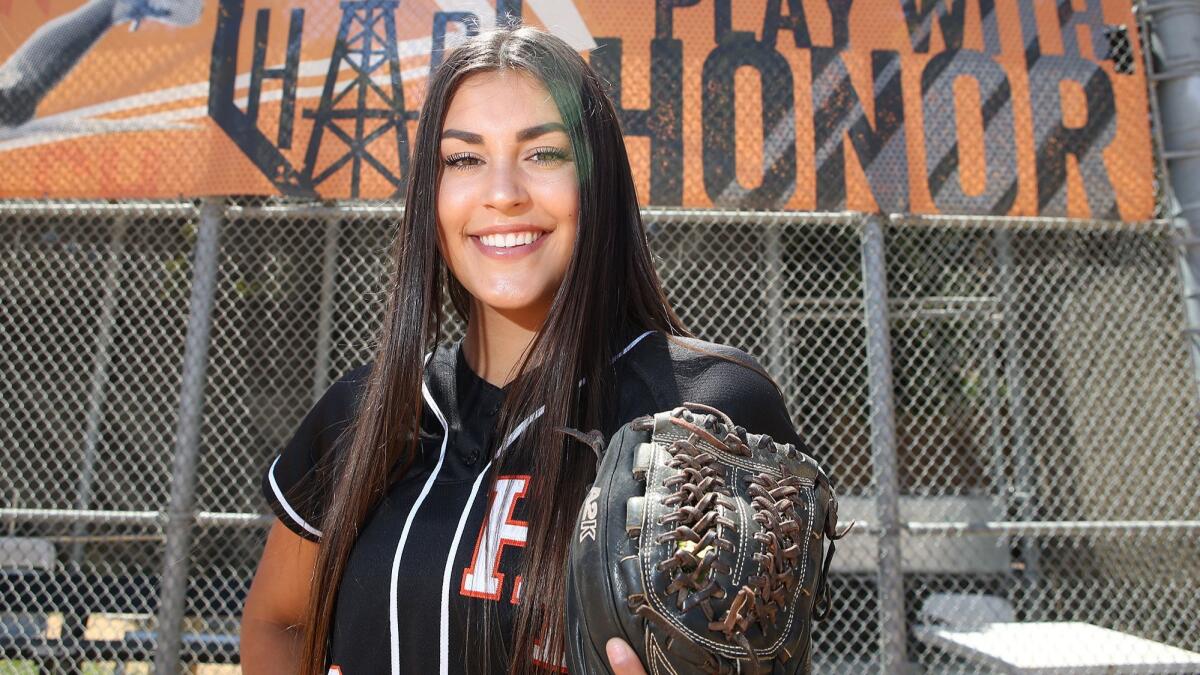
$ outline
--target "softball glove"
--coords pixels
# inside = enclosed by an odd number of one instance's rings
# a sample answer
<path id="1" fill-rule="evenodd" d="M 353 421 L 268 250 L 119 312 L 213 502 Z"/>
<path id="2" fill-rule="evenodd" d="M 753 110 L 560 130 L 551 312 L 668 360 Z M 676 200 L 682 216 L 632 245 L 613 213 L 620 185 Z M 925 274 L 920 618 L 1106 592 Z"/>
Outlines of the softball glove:
<path id="1" fill-rule="evenodd" d="M 673 410 L 631 420 L 605 444 L 600 434 L 561 430 L 592 446 L 598 455 L 597 477 L 580 510 L 567 561 L 567 670 L 574 675 L 609 673 L 605 642 L 620 636 L 637 652 L 648 673 L 808 673 L 811 669 L 811 626 L 829 611 L 830 601 L 826 579 L 837 533 L 837 501 L 829 479 L 812 457 L 763 435 L 749 433 L 716 408 L 686 402 Z"/>

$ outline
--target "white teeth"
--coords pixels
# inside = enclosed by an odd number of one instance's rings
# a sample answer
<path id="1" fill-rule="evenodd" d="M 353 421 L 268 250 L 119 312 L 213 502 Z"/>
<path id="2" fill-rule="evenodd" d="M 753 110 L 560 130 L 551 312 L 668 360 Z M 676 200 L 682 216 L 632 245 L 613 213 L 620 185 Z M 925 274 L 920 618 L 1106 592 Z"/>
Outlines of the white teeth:
<path id="1" fill-rule="evenodd" d="M 491 235 L 487 235 L 480 237 L 481 242 L 486 246 L 500 248 L 506 248 L 531 244 L 539 238 L 542 234 L 541 232 L 525 231 L 526 232 Z"/>

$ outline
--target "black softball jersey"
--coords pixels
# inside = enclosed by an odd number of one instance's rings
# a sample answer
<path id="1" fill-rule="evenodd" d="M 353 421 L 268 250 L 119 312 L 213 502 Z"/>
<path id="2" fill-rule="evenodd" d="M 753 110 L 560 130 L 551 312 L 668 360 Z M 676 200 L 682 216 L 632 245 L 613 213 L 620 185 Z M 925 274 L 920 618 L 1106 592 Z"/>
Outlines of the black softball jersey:
<path id="1" fill-rule="evenodd" d="M 532 498 L 530 472 L 505 468 L 491 485 L 484 484 L 492 459 L 487 453 L 505 391 L 482 379 L 466 364 L 460 341 L 440 343 L 426 358 L 419 457 L 387 493 L 359 531 L 338 590 L 330 638 L 328 672 L 349 675 L 383 673 L 432 674 L 504 672 L 515 604 L 521 602 L 520 565 L 527 536 L 526 505 Z M 704 403 L 725 411 L 739 425 L 809 451 L 797 436 L 783 401 L 772 384 L 752 369 L 695 350 L 714 352 L 746 364 L 759 365 L 742 350 L 688 338 L 668 338 L 659 332 L 633 333 L 614 345 L 613 373 L 619 401 L 605 439 L 632 418 L 672 408 L 684 401 Z M 308 540 L 319 541 L 325 496 L 312 489 L 314 474 L 329 464 L 327 454 L 341 450 L 350 435 L 341 436 L 353 418 L 371 363 L 338 378 L 305 416 L 290 441 L 263 474 L 262 489 L 277 516 L 290 529 Z M 501 629 L 494 631 L 490 663 L 484 666 L 480 636 L 472 627 L 486 603 L 495 603 Z M 564 654 L 543 654 L 535 648 L 533 658 L 546 672 L 566 672 Z M 541 413 L 537 412 L 519 426 L 508 443 L 521 443 L 520 432 Z"/>

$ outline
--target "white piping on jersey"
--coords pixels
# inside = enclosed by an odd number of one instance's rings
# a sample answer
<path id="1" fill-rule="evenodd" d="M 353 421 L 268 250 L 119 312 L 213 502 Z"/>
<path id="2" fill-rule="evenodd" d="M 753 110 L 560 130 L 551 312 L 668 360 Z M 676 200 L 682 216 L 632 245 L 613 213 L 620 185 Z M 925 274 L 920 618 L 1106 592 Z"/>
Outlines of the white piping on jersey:
<path id="1" fill-rule="evenodd" d="M 493 460 L 525 430 L 531 424 L 544 413 L 544 406 L 541 406 L 532 414 L 520 423 L 504 440 L 493 456 Z M 612 358 L 610 363 L 614 362 L 623 356 L 640 342 L 645 337 L 654 331 L 647 331 L 636 338 L 619 353 Z M 577 386 L 582 386 L 587 378 L 582 378 Z M 484 470 L 486 473 L 487 466 Z"/>
<path id="2" fill-rule="evenodd" d="M 449 589 L 454 563 L 465 525 L 478 493 L 481 481 L 491 467 L 491 459 L 475 480 L 469 497 L 459 519 L 447 558 L 442 581 L 439 634 L 440 638 L 439 667 L 439 675 L 449 675 Z M 504 440 L 493 457 L 493 460 L 506 448 L 531 424 L 545 412 L 542 406 L 522 421 Z M 636 338 L 610 361 L 613 362 L 622 357 L 653 331 L 646 331 Z M 393 655 L 398 648 L 397 635 L 393 633 Z M 393 675 L 397 674 L 397 662 L 393 658 Z M 587 379 L 582 377 L 577 386 L 582 386 Z M 392 596 L 394 604 L 396 593 L 394 587 Z M 395 631 L 396 624 L 392 623 Z"/>
<path id="3" fill-rule="evenodd" d="M 426 481 L 417 499 L 408 513 L 394 556 L 390 577 L 390 591 L 389 606 L 391 672 L 396 675 L 400 672 L 398 612 L 398 570 L 405 544 L 415 516 L 437 477 L 444 462 L 449 435 L 449 427 L 443 414 L 430 393 L 424 380 L 422 386 L 422 395 L 431 408 L 443 429 L 443 439 L 437 464 Z M 433 353 L 432 350 L 425 358 L 426 366 Z"/>
<path id="4" fill-rule="evenodd" d="M 282 456 L 282 452 L 273 462 L 269 469 L 268 474 L 269 483 L 276 498 L 280 503 L 285 512 L 295 523 L 299 525 L 308 532 L 319 538 L 323 536 L 322 532 L 307 522 L 290 504 L 279 487 L 275 475 L 275 467 Z M 427 363 L 433 352 L 432 351 L 425 356 L 425 363 Z M 443 427 L 446 427 L 444 420 L 442 420 Z M 441 414 L 438 410 L 439 419 Z"/>
<path id="5" fill-rule="evenodd" d="M 278 455 L 273 462 L 268 472 L 269 483 L 276 498 L 288 516 L 305 530 L 318 538 L 322 536 L 322 532 L 311 525 L 296 512 L 287 500 L 279 487 L 274 474 L 275 467 L 282 455 Z"/>
<path id="6" fill-rule="evenodd" d="M 644 338 L 655 331 L 646 331 L 633 340 L 618 354 L 611 361 L 615 361 L 623 356 L 638 344 Z M 582 385 L 582 379 L 580 384 Z"/>

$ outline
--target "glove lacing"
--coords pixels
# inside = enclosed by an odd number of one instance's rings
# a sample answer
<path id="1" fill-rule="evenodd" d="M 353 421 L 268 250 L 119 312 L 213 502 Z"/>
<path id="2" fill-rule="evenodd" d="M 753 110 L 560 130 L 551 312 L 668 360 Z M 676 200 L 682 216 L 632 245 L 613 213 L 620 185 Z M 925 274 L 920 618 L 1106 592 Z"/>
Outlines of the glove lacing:
<path id="1" fill-rule="evenodd" d="M 803 516 L 807 507 L 801 490 L 813 487 L 810 480 L 791 473 L 788 463 L 782 464 L 782 478 L 764 472 L 746 477 L 755 520 L 763 530 L 753 536 L 762 549 L 753 556 L 763 573 L 751 577 L 736 593 L 727 610 L 718 620 L 710 601 L 726 599 L 731 590 L 721 584 L 716 574 L 730 575 L 730 565 L 718 559 L 720 550 L 734 552 L 734 543 L 725 535 L 737 532 L 737 525 L 725 514 L 735 509 L 723 474 L 712 466 L 716 460 L 695 445 L 701 439 L 728 454 L 753 457 L 745 428 L 735 425 L 721 410 L 697 403 L 684 403 L 670 414 L 669 422 L 689 432 L 689 437 L 675 440 L 667 449 L 671 456 L 666 465 L 681 472 L 664 480 L 663 486 L 675 490 L 661 500 L 663 505 L 676 507 L 658 518 L 660 524 L 676 524 L 675 528 L 656 537 L 657 544 L 676 543 L 674 554 L 658 563 L 656 569 L 673 575 L 665 591 L 676 596 L 676 608 L 685 613 L 699 606 L 709 621 L 708 627 L 745 649 L 753 672 L 761 670 L 760 660 L 744 633 L 755 622 L 765 634 L 798 585 L 806 597 L 811 595 L 803 585 Z M 693 639 L 678 629 L 669 619 L 643 602 L 634 609 L 636 614 L 663 627 L 673 639 L 682 639 L 698 647 Z M 777 446 L 766 435 L 755 438 L 755 451 L 781 452 L 786 457 L 795 457 L 799 451 L 792 445 Z M 818 596 L 828 608 L 826 577 L 833 541 L 818 576 Z M 729 672 L 727 664 L 712 659 L 706 664 L 712 672 Z M 653 427 L 652 417 L 636 421 L 634 426 L 645 431 Z M 824 522 L 813 528 L 811 536 L 819 542 Z M 840 539 L 845 531 L 829 539 Z"/>
<path id="2" fill-rule="evenodd" d="M 721 473 L 711 466 L 715 459 L 695 446 L 699 438 L 730 455 L 752 456 L 745 428 L 737 426 L 719 410 L 700 404 L 686 403 L 671 414 L 670 422 L 690 432 L 688 438 L 674 440 L 668 450 L 672 456 L 667 465 L 682 472 L 666 479 L 662 485 L 675 490 L 661 501 L 664 505 L 677 507 L 659 518 L 660 524 L 677 523 L 676 528 L 657 537 L 657 543 L 677 543 L 675 554 L 656 565 L 658 570 L 675 574 L 666 591 L 677 594 L 676 607 L 684 613 L 699 605 L 709 622 L 708 629 L 721 633 L 745 649 L 755 671 L 759 666 L 758 657 L 744 633 L 755 622 L 765 634 L 797 585 L 802 583 L 800 538 L 804 530 L 798 520 L 805 506 L 800 488 L 810 487 L 784 467 L 784 477 L 777 479 L 766 472 L 747 477 L 755 520 L 764 530 L 753 535 L 763 549 L 753 557 L 764 573 L 749 578 L 747 584 L 738 589 L 727 611 L 717 620 L 710 600 L 726 598 L 731 589 L 725 588 L 712 572 L 729 575 L 729 565 L 717 559 L 721 550 L 734 552 L 734 544 L 725 535 L 738 529 L 724 511 L 736 508 L 728 498 L 733 496 Z M 754 449 L 775 452 L 777 447 L 768 438 L 760 435 Z M 697 421 L 690 413 L 694 411 L 706 414 Z M 788 445 L 785 453 L 792 454 L 796 450 Z"/>

